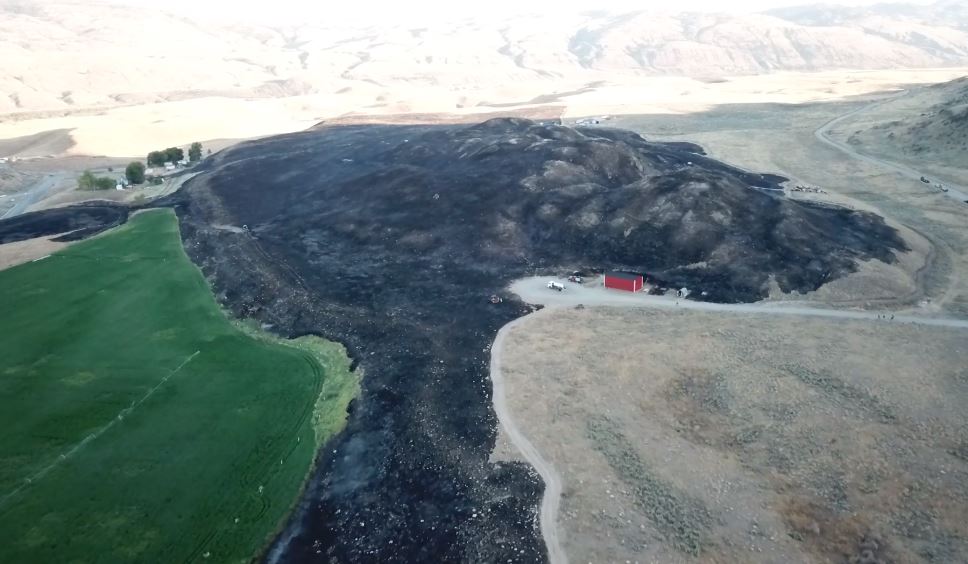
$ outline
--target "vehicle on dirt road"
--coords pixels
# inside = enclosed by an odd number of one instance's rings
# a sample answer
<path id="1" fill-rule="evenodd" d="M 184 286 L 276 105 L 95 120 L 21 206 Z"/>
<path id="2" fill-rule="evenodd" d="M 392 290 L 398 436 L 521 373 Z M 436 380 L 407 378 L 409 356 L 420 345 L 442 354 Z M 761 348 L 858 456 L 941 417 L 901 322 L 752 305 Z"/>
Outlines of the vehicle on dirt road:
<path id="1" fill-rule="evenodd" d="M 560 292 L 564 290 L 565 288 L 566 287 L 562 284 L 554 281 L 548 281 L 547 286 L 550 289 L 555 290 Z"/>

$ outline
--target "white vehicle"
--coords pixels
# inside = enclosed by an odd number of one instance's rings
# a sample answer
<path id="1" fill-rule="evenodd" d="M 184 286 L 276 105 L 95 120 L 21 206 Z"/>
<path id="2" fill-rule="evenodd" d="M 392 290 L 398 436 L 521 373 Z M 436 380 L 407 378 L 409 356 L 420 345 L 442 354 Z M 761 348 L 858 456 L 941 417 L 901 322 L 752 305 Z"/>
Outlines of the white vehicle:
<path id="1" fill-rule="evenodd" d="M 548 281 L 547 286 L 547 288 L 555 290 L 560 292 L 564 290 L 565 288 L 566 287 L 562 284 L 554 281 Z"/>

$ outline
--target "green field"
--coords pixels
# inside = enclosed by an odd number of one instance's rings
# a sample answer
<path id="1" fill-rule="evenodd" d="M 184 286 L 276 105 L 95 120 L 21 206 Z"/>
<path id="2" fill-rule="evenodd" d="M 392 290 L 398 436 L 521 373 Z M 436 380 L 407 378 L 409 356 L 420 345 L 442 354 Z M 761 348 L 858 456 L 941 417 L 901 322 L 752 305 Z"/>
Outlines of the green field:
<path id="1" fill-rule="evenodd" d="M 342 425 L 347 404 L 359 387 L 342 347 L 313 337 L 284 342 L 226 318 L 202 275 L 183 252 L 174 214 L 169 209 L 140 213 L 123 226 L 39 261 L 0 271 L 0 563 L 246 561 L 262 549 L 295 504 L 318 445 Z"/>

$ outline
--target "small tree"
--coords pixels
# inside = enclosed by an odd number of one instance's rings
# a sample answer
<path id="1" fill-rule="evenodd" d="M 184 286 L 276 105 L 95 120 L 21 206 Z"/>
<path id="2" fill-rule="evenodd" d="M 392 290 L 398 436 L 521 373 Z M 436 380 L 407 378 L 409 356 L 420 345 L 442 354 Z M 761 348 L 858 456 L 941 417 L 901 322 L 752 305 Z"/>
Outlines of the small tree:
<path id="1" fill-rule="evenodd" d="M 200 142 L 195 142 L 191 144 L 188 153 L 190 162 L 196 162 L 200 160 L 202 155 L 202 146 Z"/>
<path id="2" fill-rule="evenodd" d="M 115 188 L 117 184 L 116 180 L 112 178 L 108 177 L 98 177 L 95 182 L 96 188 L 99 190 L 107 190 Z"/>
<path id="3" fill-rule="evenodd" d="M 96 178 L 94 174 L 89 171 L 84 171 L 78 179 L 78 190 L 94 190 L 96 187 Z"/>
<path id="4" fill-rule="evenodd" d="M 145 168 L 144 164 L 138 161 L 133 161 L 127 165 L 125 172 L 125 176 L 129 183 L 134 185 L 141 184 L 145 181 Z"/>
<path id="5" fill-rule="evenodd" d="M 176 162 L 184 159 L 184 153 L 183 149 L 176 147 L 171 147 L 164 150 L 165 158 L 165 162 Z"/>

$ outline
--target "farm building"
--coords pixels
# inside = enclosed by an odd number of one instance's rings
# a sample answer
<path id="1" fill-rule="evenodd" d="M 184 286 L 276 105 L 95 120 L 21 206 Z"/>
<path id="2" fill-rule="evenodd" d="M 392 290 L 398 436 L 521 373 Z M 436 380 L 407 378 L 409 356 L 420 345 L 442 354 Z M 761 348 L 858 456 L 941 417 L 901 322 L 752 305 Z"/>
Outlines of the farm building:
<path id="1" fill-rule="evenodd" d="M 642 275 L 624 272 L 614 271 L 605 273 L 604 282 L 604 287 L 633 292 L 639 291 L 643 288 L 644 280 Z"/>

